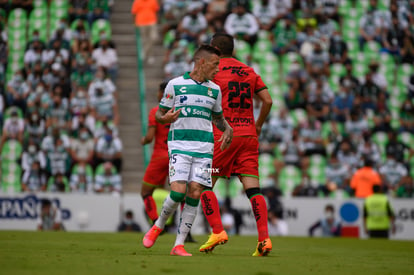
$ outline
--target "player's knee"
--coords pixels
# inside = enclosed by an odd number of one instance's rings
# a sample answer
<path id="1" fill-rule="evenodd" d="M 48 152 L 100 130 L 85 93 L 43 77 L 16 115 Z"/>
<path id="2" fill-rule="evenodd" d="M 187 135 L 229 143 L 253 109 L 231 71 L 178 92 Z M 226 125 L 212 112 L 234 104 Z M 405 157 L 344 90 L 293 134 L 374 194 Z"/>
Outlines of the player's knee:
<path id="1" fill-rule="evenodd" d="M 146 186 L 144 188 L 144 185 L 141 189 L 141 196 L 144 200 L 147 197 L 152 195 L 154 191 L 154 188 Z"/>
<path id="2" fill-rule="evenodd" d="M 176 202 L 182 202 L 184 199 L 186 195 L 185 193 L 175 192 L 176 191 L 171 191 L 170 194 L 171 199 Z"/>
<path id="3" fill-rule="evenodd" d="M 246 190 L 245 191 L 246 195 L 248 198 L 249 199 L 253 196 L 259 194 L 261 194 L 261 192 L 260 188 L 256 187 L 254 188 L 250 188 Z"/>

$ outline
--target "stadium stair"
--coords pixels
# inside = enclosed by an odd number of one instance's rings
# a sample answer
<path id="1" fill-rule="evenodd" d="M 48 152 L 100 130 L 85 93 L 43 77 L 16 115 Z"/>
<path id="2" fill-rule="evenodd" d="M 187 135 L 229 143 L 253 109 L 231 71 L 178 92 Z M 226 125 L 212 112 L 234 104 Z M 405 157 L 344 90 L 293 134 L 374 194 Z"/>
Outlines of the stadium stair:
<path id="1" fill-rule="evenodd" d="M 141 182 L 145 171 L 143 155 L 143 148 L 140 144 L 140 140 L 142 136 L 138 86 L 137 65 L 137 55 L 135 35 L 135 27 L 133 22 L 133 18 L 130 12 L 132 1 L 128 0 L 117 0 L 114 5 L 114 9 L 111 16 L 112 34 L 112 38 L 116 44 L 119 61 L 119 72 L 117 81 L 118 95 L 118 101 L 120 116 L 120 137 L 123 143 L 123 169 L 122 173 L 123 185 L 124 192 L 139 192 L 141 187 Z M 162 60 L 165 52 L 160 41 L 155 47 L 154 51 L 156 62 L 150 66 L 145 64 L 146 100 L 147 112 L 157 104 L 156 93 L 160 80 L 160 76 L 163 75 Z"/>

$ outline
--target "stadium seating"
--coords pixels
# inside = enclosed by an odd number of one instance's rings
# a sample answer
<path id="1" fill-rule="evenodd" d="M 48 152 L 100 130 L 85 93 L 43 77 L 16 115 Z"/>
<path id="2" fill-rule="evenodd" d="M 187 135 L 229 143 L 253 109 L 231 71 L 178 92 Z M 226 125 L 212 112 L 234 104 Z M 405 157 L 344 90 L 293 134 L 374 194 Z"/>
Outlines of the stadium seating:
<path id="1" fill-rule="evenodd" d="M 1 10 L 7 20 L 7 25 L 5 29 L 7 32 L 8 55 L 7 56 L 7 67 L 5 73 L 5 85 L 9 84 L 16 72 L 24 68 L 24 58 L 28 43 L 33 41 L 33 35 L 35 31 L 39 31 L 39 40 L 48 46 L 54 32 L 60 27 L 63 27 L 60 20 L 64 19 L 74 31 L 75 22 L 67 22 L 68 18 L 69 0 L 56 0 L 52 1 L 42 0 L 34 0 L 30 13 L 24 9 L 20 8 L 10 9 L 6 15 L 5 10 Z M 0 149 L 0 190 L 3 192 L 21 192 L 22 170 L 20 163 L 23 151 L 27 149 L 27 145 L 20 143 L 17 139 L 8 138 Z M 98 42 L 102 31 L 104 31 L 108 39 L 111 39 L 111 26 L 108 20 L 99 19 L 90 27 L 88 23 L 85 25 L 87 32 L 91 31 L 93 41 Z M 1 125 L 10 117 L 11 112 L 17 110 L 19 119 L 25 118 L 29 115 L 23 111 L 25 110 L 12 106 L 6 105 L 3 114 Z M 42 102 L 44 103 L 48 101 L 50 105 L 53 99 L 42 96 Z M 50 69 L 51 64 L 42 64 L 43 69 Z M 97 129 L 102 126 L 102 121 L 96 121 Z M 27 142 L 28 132 L 24 131 L 24 141 Z M 48 113 L 48 110 L 41 110 L 37 107 L 41 113 Z M 45 135 L 51 132 L 51 127 L 43 134 Z M 113 122 L 109 120 L 108 125 L 112 128 Z M 30 72 L 26 72 L 24 76 L 26 78 Z M 40 56 L 42 61 L 44 56 Z M 4 129 L 0 129 L 1 134 Z M 77 69 L 75 68 L 66 68 L 69 69 Z"/>

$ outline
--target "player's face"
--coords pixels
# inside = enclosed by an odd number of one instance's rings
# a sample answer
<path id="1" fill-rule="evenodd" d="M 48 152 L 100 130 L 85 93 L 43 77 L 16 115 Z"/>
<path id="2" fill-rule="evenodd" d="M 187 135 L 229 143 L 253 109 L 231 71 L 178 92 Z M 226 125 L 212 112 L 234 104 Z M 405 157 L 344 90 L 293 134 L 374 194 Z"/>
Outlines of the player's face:
<path id="1" fill-rule="evenodd" d="M 220 58 L 216 55 L 215 54 L 211 54 L 208 58 L 206 58 L 204 63 L 203 66 L 204 76 L 206 80 L 212 80 L 219 70 L 219 62 Z"/>

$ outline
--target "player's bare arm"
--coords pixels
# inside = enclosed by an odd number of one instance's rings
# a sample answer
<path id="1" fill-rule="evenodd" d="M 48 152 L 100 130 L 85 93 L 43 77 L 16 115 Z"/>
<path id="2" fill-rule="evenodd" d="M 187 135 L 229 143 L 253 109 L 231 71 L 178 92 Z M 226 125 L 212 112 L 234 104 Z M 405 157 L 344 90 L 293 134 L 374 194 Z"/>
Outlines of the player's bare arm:
<path id="1" fill-rule="evenodd" d="M 273 102 L 271 97 L 268 91 L 268 89 L 263 89 L 257 93 L 257 95 L 261 101 L 262 103 L 259 116 L 256 121 L 255 123 L 256 127 L 256 132 L 258 136 L 260 135 L 262 127 L 266 119 L 270 112 Z"/>
<path id="2" fill-rule="evenodd" d="M 230 145 L 233 137 L 233 130 L 224 117 L 223 114 L 219 114 L 221 115 L 213 115 L 213 117 L 212 121 L 216 126 L 219 130 L 223 132 L 223 134 L 218 141 L 222 143 L 220 148 L 223 150 L 227 149 Z"/>
<path id="3" fill-rule="evenodd" d="M 154 126 L 149 126 L 147 130 L 147 132 L 145 136 L 141 138 L 141 145 L 145 145 L 151 143 L 155 136 L 156 132 L 156 127 Z"/>
<path id="4" fill-rule="evenodd" d="M 174 111 L 174 109 L 167 110 L 162 108 L 159 108 L 156 113 L 155 116 L 156 120 L 160 123 L 163 124 L 172 123 L 176 121 L 177 120 L 180 113 L 180 109 L 176 111 Z"/>

